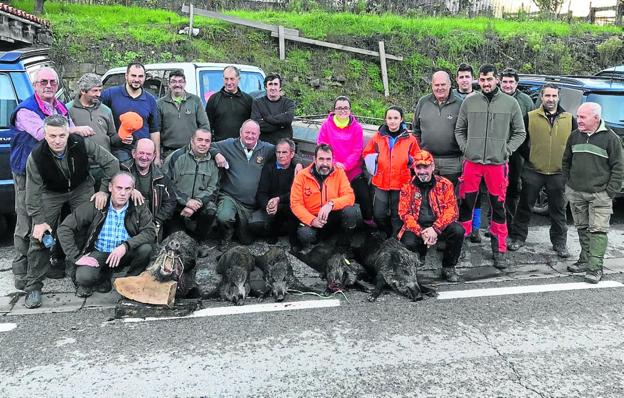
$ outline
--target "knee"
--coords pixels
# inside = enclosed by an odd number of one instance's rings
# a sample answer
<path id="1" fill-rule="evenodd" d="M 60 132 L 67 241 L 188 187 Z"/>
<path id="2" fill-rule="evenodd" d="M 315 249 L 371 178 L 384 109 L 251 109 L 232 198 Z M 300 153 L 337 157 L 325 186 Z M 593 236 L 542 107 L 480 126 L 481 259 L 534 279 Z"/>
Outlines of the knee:
<path id="1" fill-rule="evenodd" d="M 405 232 L 400 241 L 406 247 L 410 250 L 415 251 L 417 247 L 417 242 L 419 238 L 412 232 L 408 231 L 406 232 Z"/>
<path id="2" fill-rule="evenodd" d="M 465 235 L 465 231 L 463 227 L 460 223 L 457 222 L 453 222 L 447 226 L 445 231 L 449 239 L 463 239 L 464 235 Z"/>
<path id="3" fill-rule="evenodd" d="M 145 243 L 137 247 L 134 251 L 133 256 L 138 259 L 148 259 L 151 255 L 153 250 L 153 246 L 150 244 Z"/>
<path id="4" fill-rule="evenodd" d="M 99 283 L 100 277 L 100 267 L 95 268 L 87 266 L 77 266 L 75 274 L 75 280 L 77 284 L 83 286 L 87 287 L 91 287 Z"/>
<path id="5" fill-rule="evenodd" d="M 300 226 L 297 230 L 297 236 L 300 242 L 304 244 L 310 244 L 314 243 L 317 239 L 317 232 L 314 228 L 307 226 Z"/>
<path id="6" fill-rule="evenodd" d="M 341 215 L 341 221 L 343 229 L 350 230 L 355 228 L 361 218 L 361 214 L 359 205 L 355 204 L 355 205 L 344 208 Z"/>

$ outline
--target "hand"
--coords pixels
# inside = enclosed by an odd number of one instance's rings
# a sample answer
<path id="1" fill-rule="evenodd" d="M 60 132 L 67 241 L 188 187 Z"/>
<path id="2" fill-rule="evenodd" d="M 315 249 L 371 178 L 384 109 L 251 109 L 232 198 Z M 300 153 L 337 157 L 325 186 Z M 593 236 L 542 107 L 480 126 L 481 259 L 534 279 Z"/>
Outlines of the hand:
<path id="1" fill-rule="evenodd" d="M 329 202 L 322 206 L 317 215 L 317 219 L 318 218 L 325 223 L 327 222 L 329 215 L 331 212 L 333 208 L 333 204 Z"/>
<path id="2" fill-rule="evenodd" d="M 303 169 L 303 165 L 301 163 L 297 163 L 295 167 L 294 175 L 296 175 Z"/>
<path id="3" fill-rule="evenodd" d="M 277 212 L 280 199 L 279 197 L 274 197 L 269 200 L 266 207 L 266 210 L 269 215 L 273 215 Z"/>
<path id="4" fill-rule="evenodd" d="M 123 244 L 121 244 L 112 251 L 108 257 L 106 261 L 106 265 L 107 263 L 110 268 L 116 268 L 119 264 L 122 258 L 126 253 L 126 246 Z"/>
<path id="5" fill-rule="evenodd" d="M 141 192 L 136 189 L 134 189 L 131 194 L 131 198 L 133 201 L 135 206 L 138 206 L 144 204 L 145 200 Z"/>
<path id="6" fill-rule="evenodd" d="M 181 211 L 180 215 L 183 217 L 187 217 L 187 218 L 192 216 L 195 212 L 194 210 L 188 207 L 186 207 Z"/>
<path id="7" fill-rule="evenodd" d="M 131 134 L 130 136 L 121 140 L 122 143 L 124 144 L 131 145 L 133 142 L 133 137 Z"/>
<path id="8" fill-rule="evenodd" d="M 343 169 L 345 168 L 343 163 L 341 162 L 336 162 L 334 163 L 335 167 L 345 170 Z"/>
<path id="9" fill-rule="evenodd" d="M 52 232 L 50 225 L 46 223 L 41 223 L 43 224 L 36 224 L 33 229 L 32 234 L 33 237 L 37 240 L 41 242 L 42 240 L 43 235 L 47 232 Z"/>
<path id="10" fill-rule="evenodd" d="M 326 221 L 323 221 L 321 220 L 317 217 L 312 221 L 310 225 L 315 228 L 319 228 L 319 229 L 323 228 L 326 223 Z"/>
<path id="11" fill-rule="evenodd" d="M 76 266 L 87 266 L 95 268 L 99 267 L 99 263 L 98 262 L 95 258 L 88 255 L 84 255 L 78 259 L 75 263 Z"/>
<path id="12" fill-rule="evenodd" d="M 436 244 L 438 235 L 436 231 L 431 227 L 427 227 L 429 228 L 426 228 L 422 231 L 421 236 L 422 237 L 425 244 L 429 247 L 430 247 Z"/>
<path id="13" fill-rule="evenodd" d="M 106 205 L 108 198 L 108 194 L 104 192 L 99 191 L 91 196 L 90 201 L 94 201 L 95 206 L 97 210 L 102 210 Z"/>
<path id="14" fill-rule="evenodd" d="M 229 165 L 225 157 L 221 154 L 217 154 L 214 159 L 218 167 L 222 168 L 229 169 Z"/>
<path id="15" fill-rule="evenodd" d="M 162 158 L 161 160 L 160 154 L 159 154 L 155 156 L 153 163 L 155 165 L 158 167 L 161 167 L 162 165 Z"/>
<path id="16" fill-rule="evenodd" d="M 186 204 L 185 206 L 188 208 L 192 209 L 194 213 L 195 212 L 198 211 L 202 206 L 203 205 L 202 202 L 196 199 L 189 199 Z"/>

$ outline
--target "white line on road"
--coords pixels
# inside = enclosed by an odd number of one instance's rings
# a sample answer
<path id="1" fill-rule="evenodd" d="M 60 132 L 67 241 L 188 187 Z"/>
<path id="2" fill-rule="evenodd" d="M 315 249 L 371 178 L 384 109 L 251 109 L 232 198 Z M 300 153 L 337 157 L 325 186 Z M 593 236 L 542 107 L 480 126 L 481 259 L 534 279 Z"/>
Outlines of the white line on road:
<path id="1" fill-rule="evenodd" d="M 0 323 L 0 332 L 5 332 L 10 331 L 16 328 L 17 325 L 14 323 Z"/>
<path id="2" fill-rule="evenodd" d="M 542 285 L 515 286 L 496 288 L 476 289 L 468 290 L 446 291 L 438 293 L 438 299 L 443 300 L 461 298 L 482 297 L 493 296 L 547 292 L 573 290 L 596 289 L 604 288 L 623 287 L 622 283 L 614 281 L 603 281 L 597 284 L 592 284 L 580 282 L 576 283 L 546 284 Z"/>
<path id="3" fill-rule="evenodd" d="M 332 299 L 328 300 L 314 300 L 290 302 L 261 304 L 238 306 L 233 306 L 209 308 L 196 311 L 187 316 L 179 317 L 159 317 L 137 318 L 124 318 L 123 321 L 129 323 L 160 320 L 193 318 L 217 316 L 241 314 L 261 312 L 269 312 L 307 309 L 336 307 L 340 306 L 340 300 Z"/>

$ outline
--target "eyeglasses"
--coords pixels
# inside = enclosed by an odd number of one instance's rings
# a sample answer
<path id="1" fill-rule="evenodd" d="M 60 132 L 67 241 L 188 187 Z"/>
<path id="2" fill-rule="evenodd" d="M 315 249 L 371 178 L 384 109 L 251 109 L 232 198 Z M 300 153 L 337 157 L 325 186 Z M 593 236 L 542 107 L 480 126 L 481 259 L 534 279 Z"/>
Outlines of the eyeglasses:
<path id="1" fill-rule="evenodd" d="M 49 86 L 47 85 L 54 87 L 58 85 L 58 81 L 53 79 L 51 80 L 45 79 L 41 79 L 43 80 L 39 80 L 38 83 L 43 86 Z"/>
<path id="2" fill-rule="evenodd" d="M 170 80 L 170 84 L 184 84 L 185 82 L 186 81 L 182 79 L 180 80 Z"/>
<path id="3" fill-rule="evenodd" d="M 335 110 L 338 111 L 349 111 L 350 109 L 350 107 L 336 107 Z"/>

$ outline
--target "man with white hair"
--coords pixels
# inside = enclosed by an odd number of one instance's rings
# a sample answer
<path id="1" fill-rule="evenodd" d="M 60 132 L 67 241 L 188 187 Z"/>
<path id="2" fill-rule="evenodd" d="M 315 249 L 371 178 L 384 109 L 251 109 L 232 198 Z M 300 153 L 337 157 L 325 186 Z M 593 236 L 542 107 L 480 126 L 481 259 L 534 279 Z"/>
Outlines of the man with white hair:
<path id="1" fill-rule="evenodd" d="M 622 144 L 620 138 L 613 131 L 606 127 L 601 117 L 601 108 L 599 104 L 588 102 L 581 105 L 577 111 L 577 119 L 578 129 L 572 132 L 567 142 L 563 156 L 562 171 L 567 181 L 565 190 L 566 196 L 569 201 L 575 225 L 577 229 L 581 246 L 579 260 L 567 269 L 572 272 L 585 272 L 585 282 L 597 283 L 601 280 L 603 272 L 603 261 L 608 242 L 607 235 L 612 207 L 612 201 L 616 194 L 620 192 L 624 178 L 624 162 L 622 158 Z"/>

